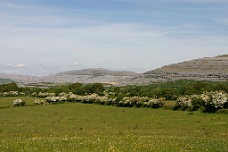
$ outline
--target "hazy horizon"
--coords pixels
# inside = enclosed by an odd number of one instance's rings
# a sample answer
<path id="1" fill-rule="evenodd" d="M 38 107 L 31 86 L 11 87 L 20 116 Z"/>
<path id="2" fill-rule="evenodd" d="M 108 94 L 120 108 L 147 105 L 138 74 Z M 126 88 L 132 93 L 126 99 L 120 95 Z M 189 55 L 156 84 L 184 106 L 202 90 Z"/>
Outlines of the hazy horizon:
<path id="1" fill-rule="evenodd" d="M 139 72 L 143 72 L 164 66 L 165 65 L 205 57 L 211 57 L 228 53 L 228 1 L 224 0 L 172 0 L 174 1 L 162 0 L 157 1 L 149 0 L 99 0 L 95 1 L 89 0 L 80 0 L 76 1 L 70 0 L 41 0 L 37 1 L 29 0 L 1 0 L 0 5 L 0 51 L 1 55 L 0 66 L 0 73 L 6 73 L 32 75 L 39 75 L 37 76 L 52 74 L 63 71 L 84 69 L 97 67 L 112 70 L 122 70 Z"/>

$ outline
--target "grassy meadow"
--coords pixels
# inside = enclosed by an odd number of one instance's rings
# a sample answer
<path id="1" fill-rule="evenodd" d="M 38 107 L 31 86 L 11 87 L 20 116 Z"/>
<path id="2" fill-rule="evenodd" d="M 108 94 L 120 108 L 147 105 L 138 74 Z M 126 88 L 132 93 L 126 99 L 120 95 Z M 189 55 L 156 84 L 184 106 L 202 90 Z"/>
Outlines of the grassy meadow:
<path id="1" fill-rule="evenodd" d="M 216 113 L 212 114 L 197 112 L 177 111 L 161 109 L 137 108 L 128 108 L 93 104 L 71 103 L 43 105 L 34 105 L 33 103 L 35 98 L 27 97 L 21 97 L 27 104 L 23 107 L 13 107 L 12 104 L 14 97 L 9 97 L 5 98 L 0 98 L 0 152 L 34 152 L 38 151 L 47 152 L 79 152 L 92 152 L 101 151 L 106 152 L 110 151 L 131 152 L 149 151 L 160 152 L 220 152 L 224 152 L 228 151 L 228 115 Z"/>

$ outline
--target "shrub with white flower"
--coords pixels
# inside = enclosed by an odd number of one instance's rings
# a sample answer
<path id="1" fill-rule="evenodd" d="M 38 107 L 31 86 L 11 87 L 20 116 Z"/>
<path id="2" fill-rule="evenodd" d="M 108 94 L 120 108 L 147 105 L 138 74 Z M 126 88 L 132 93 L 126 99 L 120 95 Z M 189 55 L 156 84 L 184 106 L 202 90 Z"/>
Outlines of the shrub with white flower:
<path id="1" fill-rule="evenodd" d="M 76 95 L 70 92 L 67 96 L 66 94 L 67 101 L 72 102 L 77 101 L 75 102 L 80 102 L 84 100 L 83 96 Z"/>
<path id="2" fill-rule="evenodd" d="M 44 101 L 43 100 L 35 99 L 34 104 L 36 105 L 40 105 L 44 104 Z"/>
<path id="3" fill-rule="evenodd" d="M 66 102 L 67 100 L 67 96 L 59 96 L 59 100 L 63 102 Z"/>
<path id="4" fill-rule="evenodd" d="M 59 97 L 54 96 L 50 96 L 45 98 L 48 103 L 57 103 L 59 101 Z"/>
<path id="5" fill-rule="evenodd" d="M 13 101 L 13 105 L 16 106 L 24 106 L 25 105 L 25 101 L 24 101 L 21 99 L 16 99 Z"/>
<path id="6" fill-rule="evenodd" d="M 68 94 L 64 92 L 62 92 L 57 95 L 59 96 L 67 96 Z"/>
<path id="7" fill-rule="evenodd" d="M 3 96 L 6 97 L 4 96 L 9 96 L 9 93 L 7 92 L 3 92 Z"/>
<path id="8" fill-rule="evenodd" d="M 47 97 L 47 94 L 42 92 L 39 92 L 38 95 L 38 97 Z"/>
<path id="9" fill-rule="evenodd" d="M 100 96 L 96 97 L 96 103 L 103 104 L 107 103 L 108 101 L 108 97 L 106 96 Z"/>
<path id="10" fill-rule="evenodd" d="M 228 95 L 225 93 L 221 91 L 215 91 L 217 92 L 212 92 L 204 93 L 200 95 L 196 95 L 180 97 L 179 98 L 176 104 L 175 109 L 183 109 L 181 110 L 189 109 L 193 110 L 204 109 L 204 111 L 210 112 L 214 112 L 220 109 L 228 108 Z"/>
<path id="11" fill-rule="evenodd" d="M 44 92 L 39 92 L 38 97 L 51 97 L 55 96 L 55 93 L 44 93 L 46 92 L 42 93 Z"/>
<path id="12" fill-rule="evenodd" d="M 142 97 L 137 97 L 136 103 L 135 101 L 134 104 L 136 107 L 142 107 L 143 105 L 143 101 L 146 101 L 141 98 Z"/>
<path id="13" fill-rule="evenodd" d="M 67 101 L 70 101 L 71 102 L 75 100 L 76 99 L 76 95 L 70 92 L 67 97 Z"/>
<path id="14" fill-rule="evenodd" d="M 10 91 L 9 94 L 11 96 L 18 96 L 18 91 Z"/>
<path id="15" fill-rule="evenodd" d="M 180 109 L 184 110 L 190 107 L 192 107 L 192 101 L 190 96 L 182 96 L 184 97 L 179 97 L 174 108 L 174 109 L 178 110 L 176 109 Z"/>
<path id="16" fill-rule="evenodd" d="M 119 102 L 118 106 L 123 107 L 132 107 L 133 105 L 130 99 L 130 97 L 123 97 L 122 101 Z"/>
<path id="17" fill-rule="evenodd" d="M 110 105 L 115 105 L 118 101 L 116 97 L 114 98 L 108 98 L 107 104 Z"/>
<path id="18" fill-rule="evenodd" d="M 210 100 L 205 101 L 205 106 L 207 109 L 205 110 L 215 110 L 213 111 L 220 109 L 226 108 L 226 106 L 228 102 L 227 94 L 223 92 L 219 91 L 215 91 L 217 92 L 212 92 L 208 93 L 208 95 L 210 99 Z"/>
<path id="19" fill-rule="evenodd" d="M 37 94 L 36 92 L 33 92 L 30 96 L 34 97 L 38 95 Z"/>
<path id="20" fill-rule="evenodd" d="M 158 99 L 152 99 L 147 102 L 142 102 L 144 103 L 144 107 L 152 108 L 156 108 L 163 107 L 164 103 L 165 98 L 164 100 L 164 98 L 160 98 Z"/>
<path id="21" fill-rule="evenodd" d="M 83 101 L 81 102 L 86 103 L 94 103 L 95 102 L 97 97 L 98 97 L 98 94 L 94 93 L 93 94 L 85 96 Z"/>
<path id="22" fill-rule="evenodd" d="M 148 102 L 149 100 L 149 99 L 146 95 L 145 97 L 141 97 L 139 98 L 141 102 Z"/>
<path id="23" fill-rule="evenodd" d="M 200 95 L 199 95 L 203 100 L 205 103 L 208 102 L 212 101 L 211 100 L 211 95 L 210 94 L 212 93 L 204 93 Z"/>

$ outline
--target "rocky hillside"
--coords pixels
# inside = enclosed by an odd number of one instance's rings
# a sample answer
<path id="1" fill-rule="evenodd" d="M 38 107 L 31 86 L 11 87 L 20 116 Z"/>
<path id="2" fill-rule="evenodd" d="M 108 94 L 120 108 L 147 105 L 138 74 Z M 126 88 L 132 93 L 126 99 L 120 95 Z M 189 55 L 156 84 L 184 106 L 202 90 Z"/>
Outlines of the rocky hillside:
<path id="1" fill-rule="evenodd" d="M 204 80 L 219 81 L 221 81 L 228 80 L 228 55 L 219 55 L 221 56 L 212 57 L 208 57 L 187 61 L 180 63 L 173 64 L 167 65 L 157 69 L 149 71 L 139 76 L 132 78 L 131 80 L 132 84 L 134 82 L 139 84 L 146 83 L 161 81 L 173 80 L 182 79 Z"/>
<path id="2" fill-rule="evenodd" d="M 80 70 L 68 71 L 55 74 L 58 75 L 89 75 L 95 77 L 108 75 L 119 76 L 135 76 L 136 74 L 135 72 L 129 71 L 113 71 L 105 69 L 99 68 L 89 68 L 91 69 L 86 69 Z"/>
<path id="3" fill-rule="evenodd" d="M 43 81 L 49 82 L 68 83 L 76 82 L 85 83 L 103 83 L 118 84 L 122 84 L 125 80 L 130 79 L 138 75 L 137 73 L 129 71 L 112 71 L 104 69 L 98 68 L 90 68 L 92 69 L 88 69 L 73 71 L 69 71 L 58 73 L 53 75 L 45 76 L 47 77 L 42 77 Z"/>
<path id="4" fill-rule="evenodd" d="M 32 76 L 24 75 L 12 74 L 8 74 L 0 73 L 0 78 L 5 79 L 6 79 L 17 82 L 28 83 L 36 83 L 42 80 L 41 79 L 40 77 Z"/>

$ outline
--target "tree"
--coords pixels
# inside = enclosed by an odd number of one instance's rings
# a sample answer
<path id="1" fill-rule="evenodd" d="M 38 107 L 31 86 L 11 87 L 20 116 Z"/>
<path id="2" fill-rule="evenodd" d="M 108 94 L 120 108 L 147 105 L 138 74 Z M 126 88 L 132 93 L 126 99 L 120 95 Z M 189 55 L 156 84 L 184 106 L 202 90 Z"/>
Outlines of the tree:
<path id="1" fill-rule="evenodd" d="M 12 83 L 4 84 L 0 85 L 0 91 L 4 92 L 13 91 L 18 91 L 18 87 L 16 83 L 14 82 L 10 82 Z"/>

